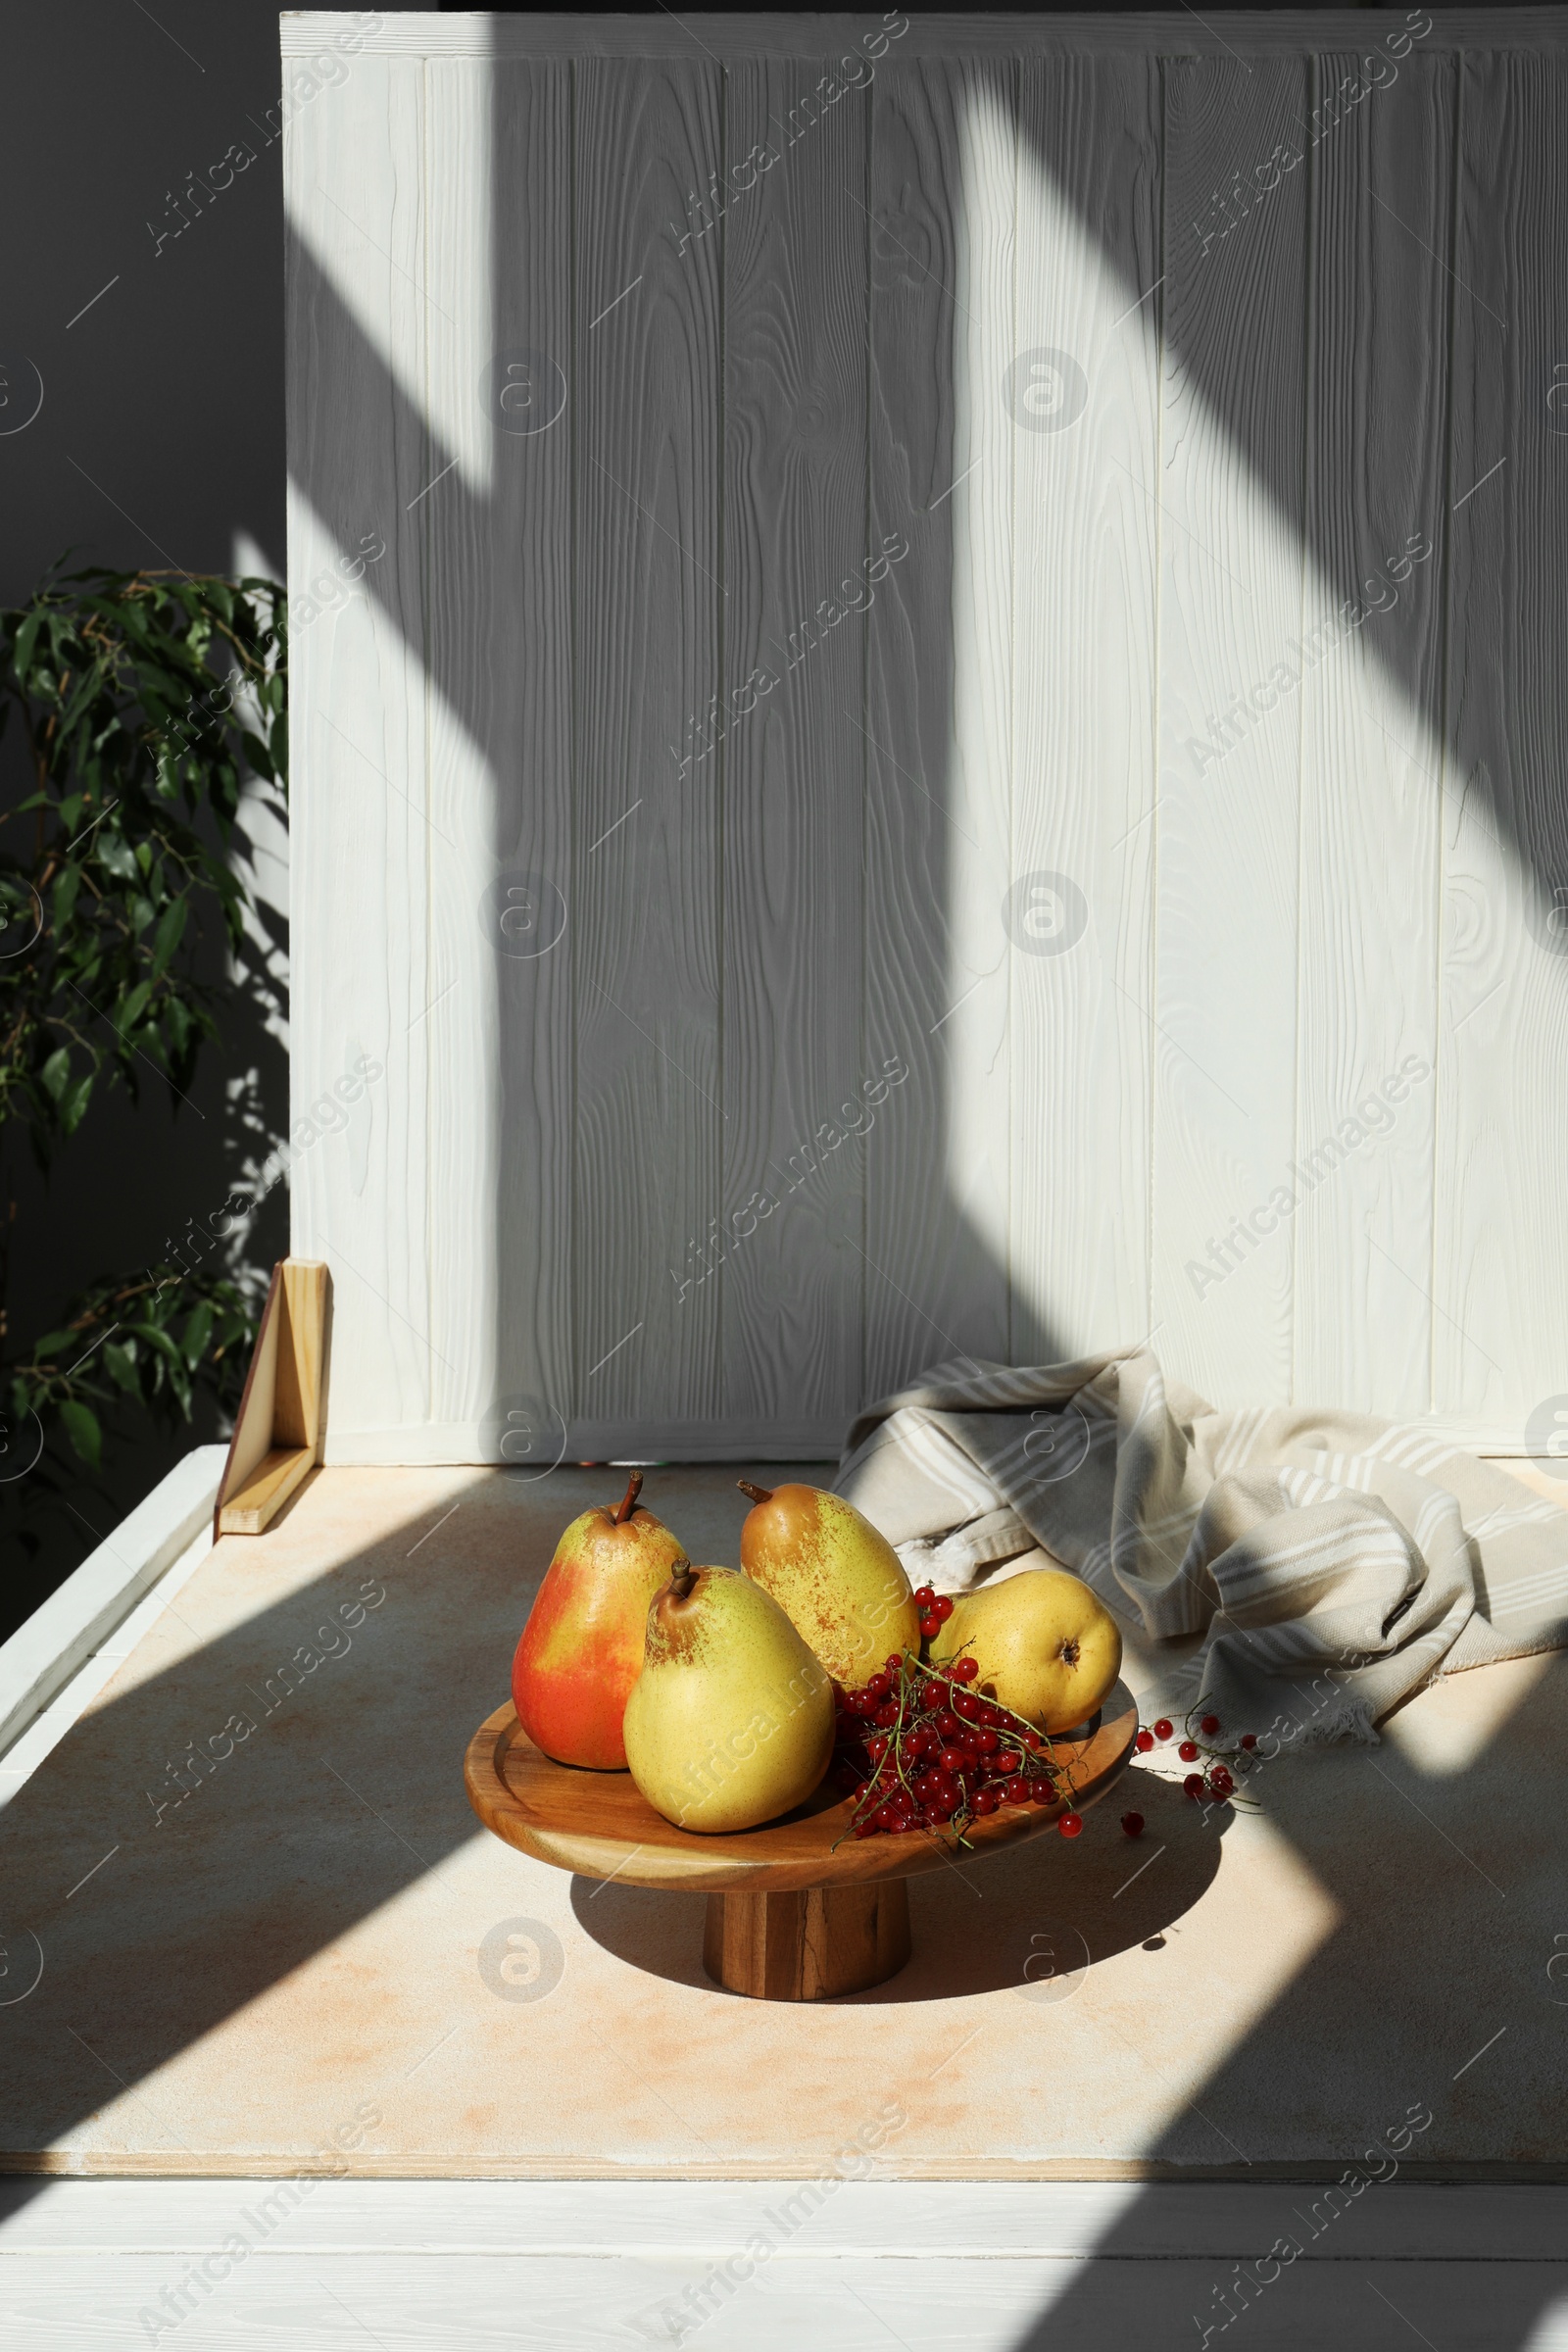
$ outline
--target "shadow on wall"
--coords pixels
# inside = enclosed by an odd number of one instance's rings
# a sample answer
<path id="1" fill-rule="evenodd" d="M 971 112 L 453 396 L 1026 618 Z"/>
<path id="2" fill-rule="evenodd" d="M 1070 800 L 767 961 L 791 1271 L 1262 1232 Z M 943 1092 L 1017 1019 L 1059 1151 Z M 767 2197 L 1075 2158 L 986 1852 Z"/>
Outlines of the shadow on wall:
<path id="1" fill-rule="evenodd" d="M 1396 35 L 1403 87 L 1345 96 L 1329 57 L 1105 59 L 959 69 L 870 60 L 856 103 L 814 104 L 815 66 L 783 60 L 625 71 L 604 60 L 431 73 L 429 246 L 449 274 L 430 302 L 434 422 L 418 412 L 336 282 L 328 215 L 306 189 L 288 262 L 297 350 L 311 355 L 292 436 L 298 492 L 339 547 L 385 532 L 368 592 L 420 663 L 460 746 L 429 789 L 489 838 L 443 878 L 444 845 L 430 842 L 432 903 L 466 940 L 474 855 L 494 954 L 461 1018 L 501 1059 L 496 1134 L 472 1147 L 494 1228 L 475 1239 L 474 1296 L 494 1303 L 484 1450 L 523 1426 L 570 1454 L 832 1451 L 852 1412 L 944 1356 L 1045 1362 L 1166 1330 L 1166 1353 L 1202 1358 L 1179 1266 L 1227 1188 L 1298 1146 L 1295 1058 L 1340 1060 L 1297 996 L 1298 936 L 1333 924 L 1337 824 L 1317 779 L 1390 758 L 1388 799 L 1411 808 L 1427 991 L 1398 1015 L 1431 1041 L 1444 795 L 1523 865 L 1548 936 L 1563 820 L 1540 756 L 1556 695 L 1549 473 L 1496 495 L 1533 414 L 1549 461 L 1556 416 L 1492 303 L 1454 291 L 1519 224 L 1511 188 L 1489 202 L 1465 109 L 1504 109 L 1527 144 L 1553 70 L 1531 57 L 1465 58 Z M 1072 450 L 1106 483 L 1106 514 L 1058 547 L 1022 493 Z M 1241 941 L 1242 967 L 1199 956 L 1155 973 L 1152 939 L 1173 936 L 1184 892 Z M 1248 1302 L 1272 1350 L 1227 1376 L 1253 1396 L 1292 1389 L 1292 1307 Z M 453 230 L 487 144 L 494 257 L 475 293 Z M 1070 296 L 1097 348 L 1012 349 Z M 1166 868 L 1090 836 L 1112 790 Z M 1361 664 L 1346 714 L 1306 705 L 1346 637 Z M 1221 804 L 1261 813 L 1232 874 L 1206 840 Z M 1225 1088 L 1184 1044 L 1229 1024 L 1250 987 Z M 323 774 L 377 759 L 333 720 L 311 746 Z M 1518 243 L 1494 255 L 1487 284 L 1534 285 L 1542 260 Z M 1248 201 L 1206 191 L 1257 145 Z M 1268 652 L 1256 694 L 1213 649 Z M 1119 616 L 1128 693 L 1107 682 L 1105 625 Z M 1289 921 L 1248 871 L 1283 859 Z M 1144 1231 L 1160 1153 L 1169 1232 Z M 1387 932 L 1368 899 L 1350 907 L 1364 943 Z M 1203 603 L 1207 639 L 1183 641 L 1183 609 Z"/>

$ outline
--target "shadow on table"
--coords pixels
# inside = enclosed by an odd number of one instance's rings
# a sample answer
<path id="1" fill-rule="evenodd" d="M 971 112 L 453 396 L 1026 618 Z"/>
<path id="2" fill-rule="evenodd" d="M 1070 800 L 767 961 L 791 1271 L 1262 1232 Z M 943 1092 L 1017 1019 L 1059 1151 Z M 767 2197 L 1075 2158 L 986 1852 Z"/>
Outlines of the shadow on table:
<path id="1" fill-rule="evenodd" d="M 1220 1838 L 1233 1818 L 1227 1810 L 1202 1815 L 1176 1788 L 1135 1769 L 1086 1818 L 1085 1834 L 1072 1845 L 1051 1836 L 919 1876 L 908 1884 L 914 1955 L 892 1980 L 851 1999 L 861 2005 L 959 1998 L 1004 1989 L 1035 2005 L 1072 1999 L 1095 1965 L 1133 1947 L 1162 1950 L 1165 1934 L 1199 1901 L 1219 1868 Z M 705 1896 L 575 1878 L 571 1889 L 572 1910 L 584 1931 L 608 1952 L 648 1974 L 712 1991 L 701 1960 Z M 1121 1832 L 1120 1816 L 1130 1808 L 1144 1813 L 1147 1827 L 1136 1841 Z"/>

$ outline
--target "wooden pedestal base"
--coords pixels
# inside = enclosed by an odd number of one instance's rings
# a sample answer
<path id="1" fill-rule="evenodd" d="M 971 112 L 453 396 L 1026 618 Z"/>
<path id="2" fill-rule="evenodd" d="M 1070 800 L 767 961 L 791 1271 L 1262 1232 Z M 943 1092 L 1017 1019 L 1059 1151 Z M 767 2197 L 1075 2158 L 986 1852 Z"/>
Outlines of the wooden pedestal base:
<path id="1" fill-rule="evenodd" d="M 911 1956 L 906 1878 L 953 1867 L 948 1840 L 940 1836 L 852 1838 L 855 1799 L 827 1783 L 803 1806 L 775 1822 L 733 1833 L 696 1836 L 656 1813 L 627 1773 L 576 1770 L 551 1761 L 526 1739 L 510 1704 L 498 1708 L 474 1734 L 465 1762 L 466 1784 L 475 1814 L 494 1834 L 528 1854 L 590 1879 L 708 1895 L 703 1960 L 710 1976 L 728 1990 L 761 1999 L 811 2001 L 855 1994 L 893 1977 Z M 1005 1806 L 971 1823 L 965 1834 L 966 1860 L 1054 1832 L 1067 1808 L 1081 1812 L 1112 1786 L 1133 1752 L 1139 1718 L 1130 1693 L 1118 1684 L 1092 1726 L 1052 1743 L 1060 1785 L 1054 1806 Z"/>
<path id="2" fill-rule="evenodd" d="M 754 1997 L 783 2000 L 824 1999 L 863 1990 L 890 1978 L 909 1960 L 911 1945 L 906 1884 L 902 1878 L 868 1885 L 824 1886 L 778 1892 L 740 1890 L 709 1894 L 703 1961 L 710 1976 L 730 1990 Z"/>

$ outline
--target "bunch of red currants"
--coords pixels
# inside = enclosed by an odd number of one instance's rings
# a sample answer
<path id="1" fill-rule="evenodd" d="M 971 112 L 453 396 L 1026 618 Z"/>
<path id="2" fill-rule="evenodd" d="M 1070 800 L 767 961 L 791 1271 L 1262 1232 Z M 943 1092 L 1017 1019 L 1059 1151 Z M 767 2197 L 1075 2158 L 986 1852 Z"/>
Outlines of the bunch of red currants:
<path id="1" fill-rule="evenodd" d="M 1057 1801 L 1056 1770 L 1047 1738 L 1019 1717 L 969 1688 L 979 1675 L 975 1660 L 965 1655 L 939 1669 L 906 1654 L 894 1657 L 860 1689 L 837 1693 L 835 1781 L 841 1788 L 860 1796 L 850 1825 L 856 1838 L 952 1828 L 959 1834 L 975 1818 L 991 1815 L 1004 1805 L 1054 1804 Z"/>

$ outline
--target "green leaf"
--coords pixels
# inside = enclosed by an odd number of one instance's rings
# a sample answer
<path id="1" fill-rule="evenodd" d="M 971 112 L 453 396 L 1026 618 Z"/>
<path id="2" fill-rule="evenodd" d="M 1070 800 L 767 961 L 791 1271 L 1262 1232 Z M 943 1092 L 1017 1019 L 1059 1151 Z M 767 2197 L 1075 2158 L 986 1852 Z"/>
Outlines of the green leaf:
<path id="1" fill-rule="evenodd" d="M 205 1354 L 210 1341 L 214 1318 L 213 1305 L 208 1301 L 203 1301 L 194 1310 L 187 1322 L 183 1338 L 183 1351 L 186 1363 L 194 1370 Z"/>
<path id="2" fill-rule="evenodd" d="M 31 665 L 38 633 L 44 617 L 42 611 L 35 608 L 29 612 L 18 631 L 14 659 L 14 667 L 18 678 L 25 684 Z"/>
<path id="3" fill-rule="evenodd" d="M 59 1409 L 75 1454 L 95 1473 L 99 1468 L 101 1452 L 101 1432 L 98 1420 L 90 1408 L 79 1400 L 67 1398 L 61 1402 Z"/>
<path id="4" fill-rule="evenodd" d="M 62 1132 L 68 1137 L 74 1132 L 86 1110 L 94 1083 L 94 1072 L 88 1071 L 64 1093 L 60 1101 L 59 1115 Z"/>
<path id="5" fill-rule="evenodd" d="M 110 1341 L 103 1347 L 103 1356 L 106 1368 L 119 1387 L 132 1397 L 140 1396 L 140 1384 L 133 1356 L 129 1348 Z"/>
<path id="6" fill-rule="evenodd" d="M 138 983 L 115 1008 L 114 1017 L 115 1025 L 122 1037 L 128 1036 L 139 1020 L 152 995 L 153 983 L 149 980 Z"/>
<path id="7" fill-rule="evenodd" d="M 189 909 L 188 901 L 182 897 L 171 901 L 159 922 L 154 942 L 153 958 L 153 973 L 162 976 L 178 946 L 185 927 Z"/>
<path id="8" fill-rule="evenodd" d="M 34 1343 L 31 1353 L 33 1362 L 41 1363 L 68 1356 L 74 1361 L 80 1351 L 82 1335 L 80 1330 L 66 1329 L 50 1332 Z"/>
<path id="9" fill-rule="evenodd" d="M 57 935 L 63 933 L 70 924 L 82 880 L 82 869 L 74 864 L 66 867 L 57 880 L 53 895 L 53 925 Z"/>
<path id="10" fill-rule="evenodd" d="M 39 1070 L 39 1078 L 50 1099 L 58 1105 L 64 1094 L 71 1075 L 71 1054 L 69 1049 L 62 1047 L 49 1055 Z"/>
<path id="11" fill-rule="evenodd" d="M 174 1342 L 166 1331 L 150 1321 L 140 1321 L 131 1328 L 135 1337 L 144 1340 L 169 1361 L 177 1365 L 181 1363 L 180 1353 Z"/>

